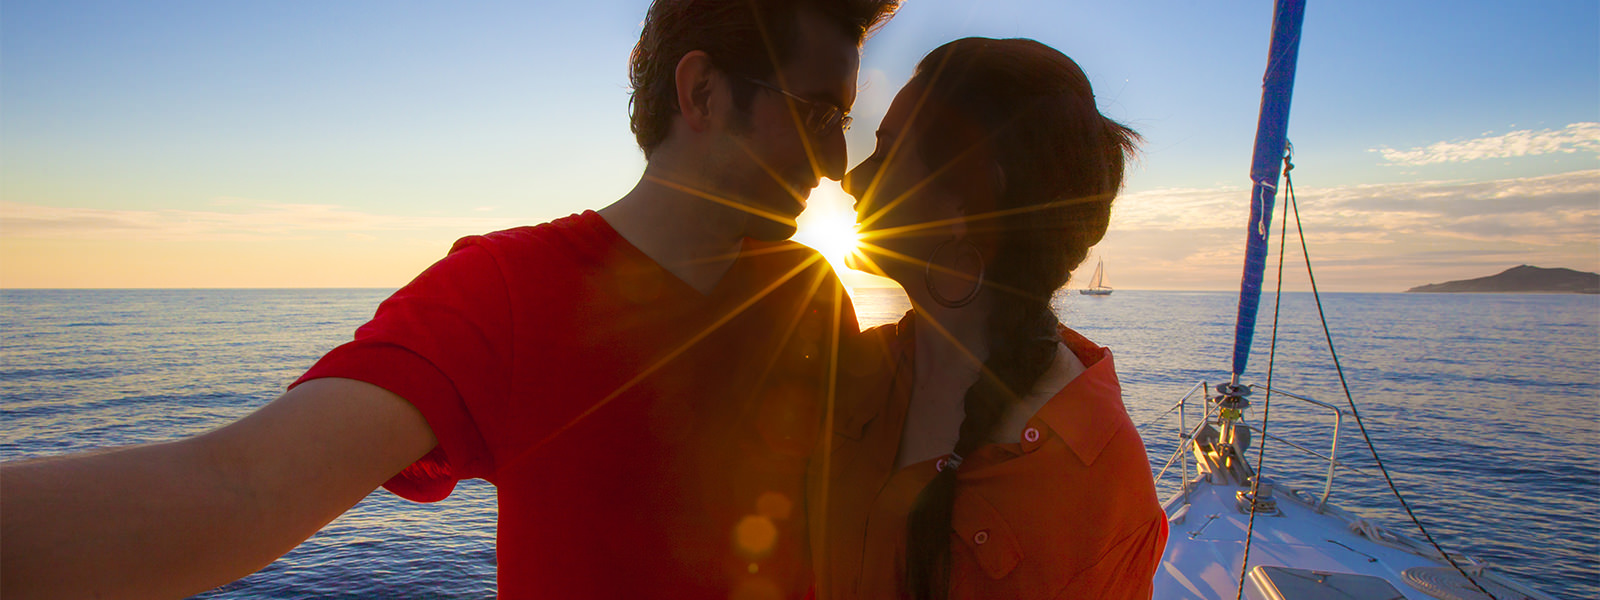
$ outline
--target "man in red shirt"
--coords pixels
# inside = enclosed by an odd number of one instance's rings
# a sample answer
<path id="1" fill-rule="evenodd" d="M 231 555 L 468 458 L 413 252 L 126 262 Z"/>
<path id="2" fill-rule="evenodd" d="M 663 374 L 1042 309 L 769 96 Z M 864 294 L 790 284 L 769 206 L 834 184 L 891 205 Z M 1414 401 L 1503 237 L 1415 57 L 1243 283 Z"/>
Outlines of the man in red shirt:
<path id="1" fill-rule="evenodd" d="M 499 593 L 518 598 L 675 597 L 793 598 L 811 586 L 804 488 L 805 464 L 824 423 L 839 331 L 854 332 L 854 315 L 824 260 L 785 239 L 819 177 L 840 178 L 845 166 L 843 130 L 855 93 L 859 42 L 896 6 L 892 0 L 656 0 L 632 58 L 633 128 L 649 162 L 638 186 L 611 206 L 548 223 L 462 239 L 446 257 L 385 302 L 351 342 L 331 351 L 281 397 L 244 419 L 193 439 L 4 466 L 0 492 L 6 515 L 0 533 L 0 594 L 9 597 L 181 597 L 254 572 L 298 544 L 381 485 L 422 502 L 445 497 L 460 478 L 485 478 L 499 488 Z"/>

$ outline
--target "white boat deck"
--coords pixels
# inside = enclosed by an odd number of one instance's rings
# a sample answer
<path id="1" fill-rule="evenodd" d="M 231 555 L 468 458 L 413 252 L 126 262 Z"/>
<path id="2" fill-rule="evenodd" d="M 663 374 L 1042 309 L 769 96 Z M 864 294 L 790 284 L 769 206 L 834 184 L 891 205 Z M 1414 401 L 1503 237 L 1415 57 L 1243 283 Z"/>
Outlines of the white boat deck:
<path id="1" fill-rule="evenodd" d="M 1322 599 L 1326 598 L 1487 599 L 1429 546 L 1366 523 L 1366 528 L 1378 541 L 1352 530 L 1362 520 L 1331 505 L 1319 514 L 1316 497 L 1279 486 L 1271 495 L 1276 510 L 1257 509 L 1249 557 L 1252 581 L 1246 584 L 1245 598 Z M 1190 483 L 1188 494 L 1179 493 L 1164 504 L 1170 526 L 1169 542 L 1155 581 L 1155 599 L 1235 599 L 1238 593 L 1249 513 L 1241 511 L 1238 493 L 1249 489 L 1234 482 L 1236 475 L 1220 469 L 1213 453 L 1195 452 L 1202 474 Z M 1549 597 L 1490 572 L 1476 570 L 1468 558 L 1457 556 L 1455 560 L 1499 600 L 1545 599 Z M 1382 578 L 1392 589 L 1380 582 L 1341 574 Z M 1406 570 L 1419 568 L 1409 583 Z M 1263 576 L 1271 574 L 1274 582 L 1269 585 Z"/>

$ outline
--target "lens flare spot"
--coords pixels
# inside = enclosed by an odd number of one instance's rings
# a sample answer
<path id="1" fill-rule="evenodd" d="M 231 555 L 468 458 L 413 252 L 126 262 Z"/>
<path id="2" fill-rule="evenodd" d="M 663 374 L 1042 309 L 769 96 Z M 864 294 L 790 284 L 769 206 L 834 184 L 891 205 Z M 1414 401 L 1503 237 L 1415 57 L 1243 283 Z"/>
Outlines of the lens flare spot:
<path id="1" fill-rule="evenodd" d="M 765 492 L 757 499 L 756 506 L 758 514 L 776 521 L 787 520 L 791 515 L 793 508 L 793 502 L 785 495 L 775 492 Z"/>
<path id="2" fill-rule="evenodd" d="M 772 520 L 767 517 L 759 515 L 751 515 L 743 518 L 737 525 L 734 532 L 734 539 L 737 550 L 742 554 L 753 557 L 764 556 L 772 551 L 777 541 L 778 531 Z"/>

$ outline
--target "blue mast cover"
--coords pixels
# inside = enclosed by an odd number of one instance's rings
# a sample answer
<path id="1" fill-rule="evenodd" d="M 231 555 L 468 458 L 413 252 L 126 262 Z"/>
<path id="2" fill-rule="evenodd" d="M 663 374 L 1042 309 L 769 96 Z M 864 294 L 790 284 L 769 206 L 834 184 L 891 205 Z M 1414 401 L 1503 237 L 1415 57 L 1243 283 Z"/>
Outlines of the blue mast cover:
<path id="1" fill-rule="evenodd" d="M 1279 0 L 1276 5 L 1274 21 L 1250 176 L 1252 181 L 1251 208 L 1236 330 L 1232 373 L 1235 383 L 1242 376 L 1248 361 L 1258 309 L 1276 190 L 1287 145 L 1287 127 L 1305 0 Z"/>

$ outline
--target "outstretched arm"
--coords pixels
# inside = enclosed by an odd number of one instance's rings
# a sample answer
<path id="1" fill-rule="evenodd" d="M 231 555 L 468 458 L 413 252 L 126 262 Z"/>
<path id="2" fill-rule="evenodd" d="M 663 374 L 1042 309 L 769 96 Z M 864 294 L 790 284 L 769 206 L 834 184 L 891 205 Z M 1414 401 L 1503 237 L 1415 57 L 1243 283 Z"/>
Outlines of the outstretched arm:
<path id="1" fill-rule="evenodd" d="M 7 598 L 181 598 L 253 573 L 299 544 L 436 445 L 434 437 L 422 415 L 404 399 L 377 386 L 353 380 L 329 378 L 304 382 L 253 414 L 220 429 L 184 440 L 2 465 L 0 471 L 0 596 Z"/>

